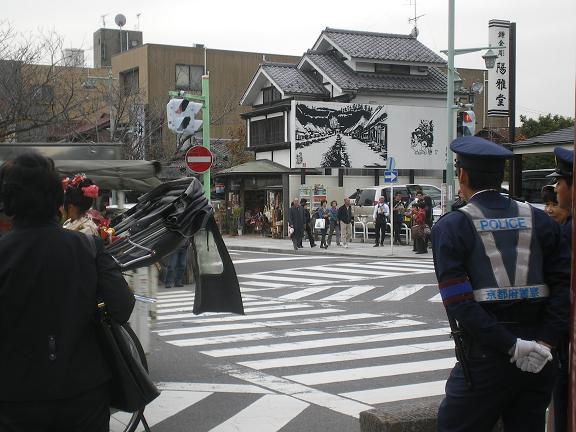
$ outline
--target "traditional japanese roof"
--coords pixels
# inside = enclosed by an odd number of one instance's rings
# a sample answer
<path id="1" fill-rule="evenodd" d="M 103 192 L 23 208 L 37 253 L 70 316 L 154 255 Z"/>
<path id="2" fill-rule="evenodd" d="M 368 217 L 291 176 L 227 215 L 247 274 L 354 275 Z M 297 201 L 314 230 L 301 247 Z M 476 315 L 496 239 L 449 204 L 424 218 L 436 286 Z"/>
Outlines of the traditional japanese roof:
<path id="1" fill-rule="evenodd" d="M 303 57 L 301 64 L 307 59 L 320 70 L 324 73 L 339 87 L 345 91 L 392 91 L 418 93 L 446 93 L 446 76 L 438 69 L 434 67 L 429 67 L 426 75 L 399 75 L 384 73 L 380 74 L 357 72 L 353 70 L 333 53 L 325 53 L 314 51 L 308 51 Z"/>
<path id="2" fill-rule="evenodd" d="M 427 64 L 440 66 L 445 65 L 446 61 L 411 35 L 382 33 L 326 28 L 321 34 L 313 49 L 317 49 L 322 46 L 322 42 L 326 41 L 332 45 L 349 58 L 378 60 L 402 63 Z"/>
<path id="3" fill-rule="evenodd" d="M 277 174 L 288 173 L 290 172 L 290 168 L 272 161 L 265 159 L 256 160 L 247 162 L 218 172 L 215 176 L 224 176 L 238 174 Z"/>
<path id="4" fill-rule="evenodd" d="M 286 96 L 301 95 L 315 95 L 322 96 L 328 94 L 327 90 L 310 76 L 297 68 L 297 64 L 275 63 L 265 63 L 260 65 L 261 69 L 267 73 L 273 81 Z"/>
<path id="5" fill-rule="evenodd" d="M 513 147 L 521 147 L 535 145 L 552 145 L 573 144 L 574 140 L 574 125 L 566 128 L 551 132 L 540 135 L 524 140 L 509 144 Z"/>

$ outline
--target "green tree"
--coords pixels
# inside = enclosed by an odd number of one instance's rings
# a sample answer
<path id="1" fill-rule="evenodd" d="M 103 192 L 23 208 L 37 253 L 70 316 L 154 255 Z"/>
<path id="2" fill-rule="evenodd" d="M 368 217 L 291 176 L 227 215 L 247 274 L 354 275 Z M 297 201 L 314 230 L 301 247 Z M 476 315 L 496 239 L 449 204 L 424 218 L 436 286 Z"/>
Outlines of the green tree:
<path id="1" fill-rule="evenodd" d="M 574 125 L 574 119 L 570 117 L 565 117 L 558 115 L 547 114 L 546 116 L 540 116 L 536 119 L 528 118 L 523 115 L 520 116 L 520 120 L 522 124 L 520 128 L 520 132 L 523 137 L 519 139 L 525 139 L 569 127 Z"/>

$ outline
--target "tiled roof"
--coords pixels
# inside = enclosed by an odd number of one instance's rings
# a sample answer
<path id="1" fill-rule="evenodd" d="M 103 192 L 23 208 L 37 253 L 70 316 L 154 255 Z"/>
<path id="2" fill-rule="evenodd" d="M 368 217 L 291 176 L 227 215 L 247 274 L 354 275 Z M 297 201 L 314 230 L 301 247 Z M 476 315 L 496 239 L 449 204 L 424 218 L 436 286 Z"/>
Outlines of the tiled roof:
<path id="1" fill-rule="evenodd" d="M 540 135 L 521 141 L 516 142 L 511 144 L 511 146 L 516 147 L 545 144 L 552 145 L 557 145 L 569 143 L 573 143 L 574 139 L 574 125 L 566 128 L 551 132 Z"/>
<path id="2" fill-rule="evenodd" d="M 355 72 L 341 60 L 334 55 L 329 53 L 322 53 L 310 51 L 303 56 L 309 59 L 341 88 L 346 91 L 360 91 L 364 90 L 375 91 L 393 91 L 423 93 L 446 93 L 446 77 L 441 71 L 434 67 L 429 67 L 429 73 L 426 75 L 406 75 L 380 74 Z"/>
<path id="3" fill-rule="evenodd" d="M 287 95 L 328 95 L 327 91 L 322 85 L 306 74 L 298 69 L 296 64 L 276 63 L 263 63 L 261 67 L 281 89 Z"/>
<path id="4" fill-rule="evenodd" d="M 445 60 L 411 35 L 405 35 L 367 32 L 333 29 L 327 28 L 322 33 L 329 38 L 348 55 L 354 58 L 408 62 L 438 64 L 446 64 Z"/>

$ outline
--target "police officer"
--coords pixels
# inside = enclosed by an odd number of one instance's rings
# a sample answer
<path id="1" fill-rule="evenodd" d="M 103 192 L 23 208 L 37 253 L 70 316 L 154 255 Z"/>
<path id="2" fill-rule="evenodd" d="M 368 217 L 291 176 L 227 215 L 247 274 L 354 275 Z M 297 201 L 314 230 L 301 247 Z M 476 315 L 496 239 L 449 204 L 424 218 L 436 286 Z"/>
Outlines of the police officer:
<path id="1" fill-rule="evenodd" d="M 571 246 L 572 220 L 572 191 L 573 169 L 573 151 L 559 147 L 555 147 L 554 151 L 556 162 L 555 172 L 547 176 L 556 179 L 555 190 L 559 206 L 569 212 L 569 216 L 565 222 L 561 225 L 562 232 L 569 246 Z"/>
<path id="2" fill-rule="evenodd" d="M 554 188 L 558 202 L 558 206 L 568 212 L 569 216 L 560 226 L 564 238 L 569 247 L 571 247 L 572 225 L 572 192 L 573 170 L 573 151 L 559 147 L 555 147 L 554 151 L 556 162 L 555 172 L 547 176 L 557 180 Z M 560 344 L 558 349 L 561 368 L 558 381 L 553 393 L 554 411 L 554 432 L 562 432 L 566 431 L 567 424 L 568 396 L 568 340 L 565 338 Z"/>
<path id="3" fill-rule="evenodd" d="M 558 366 L 555 345 L 568 332 L 569 310 L 569 253 L 559 227 L 542 211 L 499 194 L 506 159 L 512 156 L 511 152 L 492 142 L 474 136 L 458 138 L 449 146 L 457 156 L 456 169 L 461 190 L 467 205 L 440 218 L 432 230 L 434 263 L 442 300 L 449 318 L 455 321 L 463 335 L 465 356 L 454 366 L 446 385 L 446 396 L 439 407 L 438 430 L 442 432 L 471 431 L 490 431 L 501 417 L 506 431 L 544 431 L 546 410 L 558 372 Z"/>

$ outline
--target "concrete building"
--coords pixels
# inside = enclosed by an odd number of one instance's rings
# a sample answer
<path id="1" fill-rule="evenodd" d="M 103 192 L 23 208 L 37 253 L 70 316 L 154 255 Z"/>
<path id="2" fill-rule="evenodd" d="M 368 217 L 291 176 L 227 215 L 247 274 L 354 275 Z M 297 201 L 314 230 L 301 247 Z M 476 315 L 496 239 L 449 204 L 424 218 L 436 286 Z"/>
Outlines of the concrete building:
<path id="1" fill-rule="evenodd" d="M 144 44 L 113 56 L 112 61 L 113 74 L 118 77 L 120 87 L 127 89 L 139 89 L 147 117 L 156 117 L 165 119 L 169 90 L 182 90 L 201 93 L 201 78 L 206 69 L 210 74 L 211 136 L 213 141 L 227 140 L 231 135 L 231 129 L 244 126 L 240 115 L 250 109 L 239 105 L 239 100 L 258 66 L 264 59 L 279 62 L 296 62 L 298 57 L 264 53 L 231 51 L 207 48 L 199 44 L 192 47 L 151 44 Z M 151 145 L 163 147 L 167 156 L 176 152 L 176 136 L 164 126 L 151 139 Z"/>
<path id="2" fill-rule="evenodd" d="M 142 32 L 138 31 L 107 28 L 99 28 L 93 35 L 94 68 L 109 67 L 112 65 L 112 57 L 116 54 L 130 50 L 143 44 L 143 37 Z"/>

